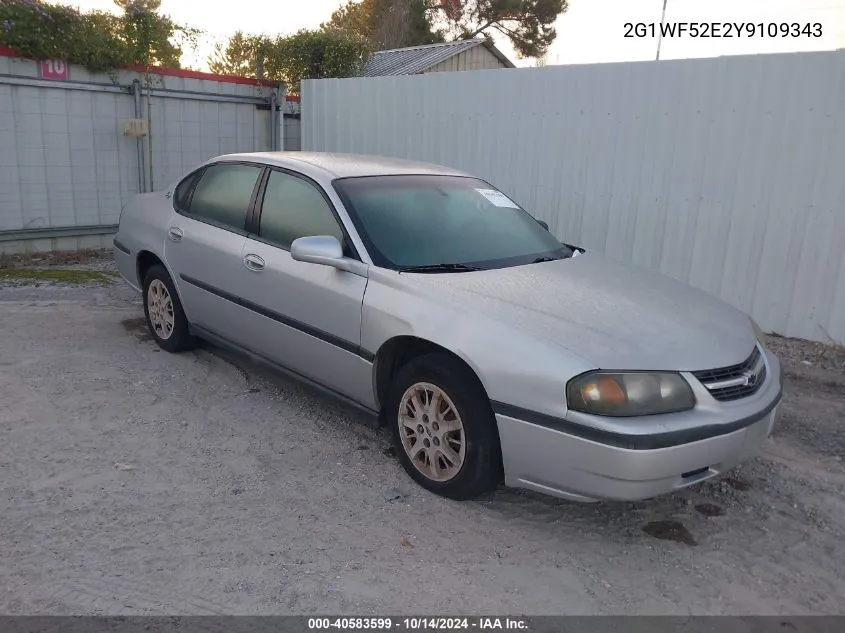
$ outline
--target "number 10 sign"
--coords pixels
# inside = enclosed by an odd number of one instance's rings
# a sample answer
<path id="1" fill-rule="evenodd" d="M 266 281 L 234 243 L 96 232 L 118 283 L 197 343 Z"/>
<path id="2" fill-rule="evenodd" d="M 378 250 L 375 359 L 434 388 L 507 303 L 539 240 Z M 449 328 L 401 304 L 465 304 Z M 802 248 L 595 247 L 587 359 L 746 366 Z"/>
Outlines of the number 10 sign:
<path id="1" fill-rule="evenodd" d="M 40 76 L 45 79 L 66 80 L 69 78 L 69 71 L 68 66 L 64 61 L 58 60 L 41 60 L 39 65 L 40 71 Z"/>

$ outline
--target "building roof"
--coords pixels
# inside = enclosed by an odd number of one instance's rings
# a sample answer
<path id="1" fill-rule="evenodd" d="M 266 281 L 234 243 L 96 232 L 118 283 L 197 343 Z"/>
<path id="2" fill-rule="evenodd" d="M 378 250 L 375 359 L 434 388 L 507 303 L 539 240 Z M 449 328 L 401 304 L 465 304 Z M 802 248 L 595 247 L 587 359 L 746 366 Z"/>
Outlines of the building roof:
<path id="1" fill-rule="evenodd" d="M 514 64 L 486 38 L 478 38 L 451 42 L 416 46 L 375 52 L 367 59 L 363 76 L 388 76 L 418 74 L 450 58 L 482 44 L 508 68 L 515 68 Z"/>

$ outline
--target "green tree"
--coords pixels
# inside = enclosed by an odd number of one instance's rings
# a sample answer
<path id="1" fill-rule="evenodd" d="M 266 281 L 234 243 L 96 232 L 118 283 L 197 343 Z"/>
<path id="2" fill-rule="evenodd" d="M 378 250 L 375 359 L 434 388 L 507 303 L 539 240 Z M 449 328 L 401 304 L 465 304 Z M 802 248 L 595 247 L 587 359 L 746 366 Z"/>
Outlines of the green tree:
<path id="1" fill-rule="evenodd" d="M 119 32 L 133 63 L 146 66 L 179 67 L 183 51 L 183 44 L 187 42 L 195 42 L 200 31 L 174 22 L 170 17 L 160 13 L 161 0 L 113 0 L 123 11 Z"/>
<path id="2" fill-rule="evenodd" d="M 301 80 L 311 78 L 348 77 L 359 75 L 370 49 L 367 42 L 353 33 L 328 30 L 301 30 L 293 35 L 274 37 L 248 35 L 238 32 L 224 44 L 218 45 L 215 53 L 209 60 L 209 66 L 213 72 L 263 78 L 286 82 L 289 92 L 298 93 Z"/>
<path id="3" fill-rule="evenodd" d="M 225 42 L 215 44 L 215 51 L 208 59 L 209 68 L 213 73 L 251 77 L 264 76 L 263 66 L 266 61 L 266 49 L 271 45 L 271 40 L 265 36 L 249 35 L 238 31 Z"/>
<path id="4" fill-rule="evenodd" d="M 446 22 L 450 34 L 457 39 L 467 39 L 483 34 L 488 36 L 496 31 L 508 38 L 519 55 L 523 57 L 541 57 L 545 54 L 557 35 L 554 24 L 559 15 L 568 10 L 568 0 L 429 0 L 428 9 L 434 13 L 434 20 Z"/>
<path id="5" fill-rule="evenodd" d="M 59 59 L 84 65 L 95 70 L 104 70 L 126 63 L 125 51 L 120 38 L 111 31 L 115 24 L 108 14 L 100 13 L 83 14 L 75 8 L 59 5 L 54 5 L 28 0 L 1 0 L 0 5 L 0 45 L 8 47 L 25 57 L 36 59 Z"/>
<path id="6" fill-rule="evenodd" d="M 429 0 L 363 0 L 359 2 L 350 0 L 333 13 L 329 21 L 322 25 L 323 30 L 335 30 L 354 34 L 370 42 L 371 46 L 375 51 L 444 41 L 444 33 L 433 28 L 431 20 L 432 12 L 429 8 Z"/>
<path id="7" fill-rule="evenodd" d="M 147 66 L 158 65 L 179 67 L 183 44 L 195 40 L 199 31 L 174 23 L 170 18 L 159 13 L 160 0 L 115 0 L 117 5 L 124 11 L 119 15 L 98 11 L 84 13 L 72 7 L 33 0 L 0 0 L 0 44 L 13 49 L 23 56 L 35 59 L 59 59 L 82 65 L 93 71 L 104 71 L 135 64 Z"/>
<path id="8" fill-rule="evenodd" d="M 280 77 L 286 82 L 292 92 L 299 92 L 300 80 L 339 77 L 350 77 L 360 74 L 369 51 L 368 43 L 352 35 L 318 30 L 314 31 L 302 30 L 293 35 L 276 39 L 268 56 L 267 69 L 268 74 Z"/>
<path id="9" fill-rule="evenodd" d="M 374 49 L 386 49 L 444 41 L 444 36 L 454 39 L 468 39 L 483 35 L 489 38 L 493 34 L 498 33 L 508 38 L 521 57 L 542 57 L 557 35 L 554 24 L 558 16 L 568 10 L 568 0 L 350 0 L 334 12 L 323 28 L 351 32 L 370 41 Z"/>
<path id="10" fill-rule="evenodd" d="M 356 35 L 364 39 L 370 40 L 372 33 L 372 1 L 360 1 L 350 0 L 332 13 L 329 21 L 322 24 L 320 29 L 340 31 Z"/>

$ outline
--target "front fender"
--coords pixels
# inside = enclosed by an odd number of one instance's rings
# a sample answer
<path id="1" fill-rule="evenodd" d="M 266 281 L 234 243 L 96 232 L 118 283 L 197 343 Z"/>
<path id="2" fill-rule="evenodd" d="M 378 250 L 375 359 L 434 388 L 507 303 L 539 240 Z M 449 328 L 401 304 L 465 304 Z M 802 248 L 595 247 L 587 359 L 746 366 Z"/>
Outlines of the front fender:
<path id="1" fill-rule="evenodd" d="M 361 347 L 375 354 L 388 341 L 399 336 L 412 336 L 446 348 L 464 361 L 477 375 L 490 400 L 555 416 L 566 414 L 565 385 L 571 377 L 595 368 L 592 364 L 563 348 L 522 330 L 479 313 L 467 313 L 466 309 L 439 297 L 426 288 L 402 283 L 393 272 L 371 269 L 362 312 Z"/>

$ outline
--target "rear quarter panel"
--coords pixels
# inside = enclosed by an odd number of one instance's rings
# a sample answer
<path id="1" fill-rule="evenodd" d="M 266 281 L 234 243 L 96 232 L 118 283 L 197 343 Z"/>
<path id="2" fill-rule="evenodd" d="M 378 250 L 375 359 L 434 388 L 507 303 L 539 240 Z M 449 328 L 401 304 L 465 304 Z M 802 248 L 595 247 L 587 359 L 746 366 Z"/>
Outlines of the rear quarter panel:
<path id="1" fill-rule="evenodd" d="M 139 194 L 129 202 L 121 213 L 118 231 L 114 238 L 116 263 L 121 274 L 135 289 L 140 289 L 144 280 L 138 279 L 137 264 L 139 252 L 149 251 L 165 262 L 164 249 L 166 231 L 174 212 L 171 201 L 163 192 Z"/>

